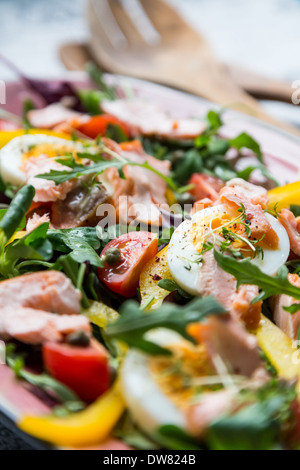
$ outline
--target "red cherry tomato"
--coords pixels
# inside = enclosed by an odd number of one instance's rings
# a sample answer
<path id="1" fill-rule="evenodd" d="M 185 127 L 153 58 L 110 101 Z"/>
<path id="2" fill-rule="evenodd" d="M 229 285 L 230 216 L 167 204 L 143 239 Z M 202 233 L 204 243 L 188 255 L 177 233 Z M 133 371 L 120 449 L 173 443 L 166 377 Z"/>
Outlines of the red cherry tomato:
<path id="1" fill-rule="evenodd" d="M 102 136 L 106 134 L 107 129 L 108 125 L 116 125 L 120 126 L 127 138 L 129 134 L 128 128 L 123 122 L 111 115 L 103 114 L 105 115 L 101 115 L 92 117 L 88 122 L 82 123 L 77 127 L 80 132 L 93 139 L 96 139 L 100 135 Z"/>
<path id="2" fill-rule="evenodd" d="M 121 259 L 119 263 L 115 265 L 108 265 L 106 262 L 104 268 L 98 268 L 99 279 L 114 292 L 126 297 L 132 297 L 136 295 L 136 291 L 139 284 L 139 278 L 142 270 L 146 263 L 152 259 L 158 253 L 158 241 L 157 236 L 151 233 L 139 231 L 141 232 L 132 232 L 120 236 L 109 243 L 104 249 L 100 256 L 104 255 L 109 248 L 118 248 L 121 253 Z"/>
<path id="3" fill-rule="evenodd" d="M 46 369 L 53 377 L 69 387 L 83 400 L 89 403 L 94 401 L 110 387 L 111 374 L 108 361 L 108 353 L 102 345 L 84 347 L 72 346 L 67 344 L 48 342 L 43 345 L 42 351 L 44 364 Z"/>

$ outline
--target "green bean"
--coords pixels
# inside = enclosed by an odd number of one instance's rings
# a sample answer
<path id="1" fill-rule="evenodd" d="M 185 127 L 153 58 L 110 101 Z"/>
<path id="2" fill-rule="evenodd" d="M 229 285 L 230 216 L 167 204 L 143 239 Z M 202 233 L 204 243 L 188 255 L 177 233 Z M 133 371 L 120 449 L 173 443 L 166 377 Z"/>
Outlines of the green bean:
<path id="1" fill-rule="evenodd" d="M 35 192 L 34 186 L 27 185 L 20 189 L 12 201 L 6 213 L 0 222 L 0 245 L 2 246 L 10 239 L 17 229 L 23 218 L 29 209 L 31 205 Z"/>

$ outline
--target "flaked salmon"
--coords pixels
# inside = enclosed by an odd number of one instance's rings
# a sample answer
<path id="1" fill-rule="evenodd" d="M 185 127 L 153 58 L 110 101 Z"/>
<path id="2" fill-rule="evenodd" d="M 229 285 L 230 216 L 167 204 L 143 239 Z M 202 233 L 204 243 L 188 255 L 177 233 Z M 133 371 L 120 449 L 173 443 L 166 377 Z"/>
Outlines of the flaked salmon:
<path id="1" fill-rule="evenodd" d="M 71 189 L 73 185 L 73 181 L 67 181 L 61 184 L 57 185 L 52 181 L 39 178 L 36 178 L 37 175 L 48 173 L 52 170 L 63 171 L 72 171 L 69 167 L 63 165 L 55 161 L 55 159 L 49 158 L 45 155 L 41 155 L 38 157 L 30 157 L 24 161 L 22 169 L 23 169 L 26 175 L 27 184 L 32 185 L 35 189 L 34 202 L 53 202 L 59 199 L 63 200 Z"/>
<path id="2" fill-rule="evenodd" d="M 296 255 L 300 256 L 300 235 L 299 228 L 300 230 L 299 217 L 297 221 L 297 219 L 291 211 L 287 209 L 282 209 L 279 215 L 278 219 L 283 226 L 286 230 L 290 241 L 291 249 Z"/>
<path id="3" fill-rule="evenodd" d="M 64 335 L 79 330 L 83 330 L 89 333 L 91 329 L 88 319 L 80 315 L 80 306 L 81 292 L 74 288 L 69 278 L 57 271 L 44 271 L 17 277 L 0 283 L 0 335 L 4 337 L 12 337 L 23 342 L 31 344 L 40 344 L 47 340 L 56 341 L 62 340 Z"/>
<path id="4" fill-rule="evenodd" d="M 130 128 L 133 135 L 155 135 L 175 139 L 192 139 L 203 133 L 207 129 L 207 124 L 203 121 L 192 119 L 176 119 L 172 118 L 156 104 L 138 99 L 123 99 L 112 101 L 103 101 L 101 104 L 103 111 L 117 118 L 125 123 Z"/>
<path id="5" fill-rule="evenodd" d="M 50 105 L 49 105 L 42 109 L 35 109 L 28 112 L 28 118 L 32 126 L 38 129 L 51 129 L 60 124 L 80 117 L 82 113 L 79 113 L 68 108 L 59 103 L 55 103 Z"/>
<path id="6" fill-rule="evenodd" d="M 110 168 L 101 176 L 101 180 L 104 184 L 113 199 L 117 212 L 120 223 L 129 223 L 133 222 L 141 224 L 157 226 L 161 225 L 162 221 L 162 216 L 159 210 L 159 206 L 167 203 L 166 196 L 167 185 L 163 179 L 158 175 L 149 170 L 134 166 L 125 166 L 123 170 L 125 175 L 126 179 L 122 179 L 115 168 Z M 142 164 L 147 161 L 152 167 L 164 175 L 168 177 L 170 169 L 170 162 L 158 160 L 151 156 L 145 153 L 144 149 L 139 141 L 119 145 L 109 139 L 102 139 L 106 146 L 117 153 L 128 161 Z"/>
<path id="7" fill-rule="evenodd" d="M 300 326 L 300 311 L 293 314 L 286 311 L 283 307 L 289 307 L 294 304 L 299 303 L 299 301 L 289 296 L 283 294 L 276 296 L 272 299 L 272 304 L 274 312 L 274 320 L 278 327 L 292 339 L 297 339 L 298 335 L 298 331 Z M 300 277 L 296 274 L 289 274 L 288 278 L 291 284 L 295 285 L 296 287 L 300 287 Z"/>
<path id="8" fill-rule="evenodd" d="M 219 266 L 214 257 L 213 251 L 211 250 L 203 254 L 203 264 L 199 272 L 198 279 L 199 290 L 202 296 L 208 296 L 210 295 L 216 298 L 228 311 L 235 320 L 242 321 L 249 330 L 255 330 L 259 324 L 261 311 L 261 301 L 252 305 L 252 302 L 258 294 L 259 290 L 257 286 L 247 285 L 240 286 L 237 290 L 237 282 L 233 275 L 226 272 Z"/>
<path id="9" fill-rule="evenodd" d="M 269 222 L 260 204 L 255 204 L 245 195 L 244 191 L 235 187 L 230 187 L 226 186 L 221 190 L 220 195 L 219 202 L 225 205 L 228 210 L 233 212 L 233 215 L 238 215 L 238 210 L 243 206 L 245 210 L 246 218 L 248 220 L 251 231 L 251 238 L 257 240 L 263 239 L 263 243 L 274 249 L 278 248 L 279 239 L 277 234 Z"/>
<path id="10" fill-rule="evenodd" d="M 268 193 L 266 189 L 262 187 L 248 182 L 240 178 L 234 178 L 226 183 L 226 187 L 234 188 L 245 195 L 253 205 L 261 205 L 262 209 L 266 209 L 268 205 L 269 198 L 268 197 Z"/>

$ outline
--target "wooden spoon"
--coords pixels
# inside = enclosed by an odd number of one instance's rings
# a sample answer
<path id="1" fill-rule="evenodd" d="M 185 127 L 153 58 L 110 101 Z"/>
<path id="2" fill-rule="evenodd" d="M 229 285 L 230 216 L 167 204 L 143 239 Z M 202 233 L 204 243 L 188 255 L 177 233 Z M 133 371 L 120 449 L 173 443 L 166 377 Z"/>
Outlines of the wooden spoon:
<path id="1" fill-rule="evenodd" d="M 121 2 L 111 1 L 109 5 L 116 23 L 120 28 L 120 41 L 116 41 L 114 36 L 110 34 L 107 25 L 108 21 L 103 12 L 103 8 L 108 0 L 88 0 L 88 17 L 91 33 L 91 50 L 98 63 L 103 65 L 107 71 L 136 77 L 149 80 L 182 89 L 200 96 L 224 106 L 246 113 L 299 135 L 299 130 L 288 124 L 278 121 L 267 114 L 256 100 L 239 87 L 230 74 L 227 68 L 217 61 L 209 45 L 204 38 L 188 25 L 176 11 L 162 0 L 139 0 L 151 22 L 159 34 L 160 40 L 150 45 L 144 39 L 128 13 L 123 7 Z"/>

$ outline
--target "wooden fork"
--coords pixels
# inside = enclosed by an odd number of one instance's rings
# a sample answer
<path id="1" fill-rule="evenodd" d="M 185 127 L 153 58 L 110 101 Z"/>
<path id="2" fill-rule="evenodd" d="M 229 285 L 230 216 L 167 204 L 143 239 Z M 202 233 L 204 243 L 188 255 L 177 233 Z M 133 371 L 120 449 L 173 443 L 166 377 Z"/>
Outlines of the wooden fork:
<path id="1" fill-rule="evenodd" d="M 206 40 L 187 24 L 176 11 L 162 0 L 88 0 L 88 19 L 91 31 L 91 50 L 98 63 L 103 65 L 106 70 L 111 72 L 138 77 L 188 91 L 224 106 L 249 114 L 299 135 L 299 130 L 288 124 L 278 121 L 267 114 L 257 101 L 236 84 L 226 67 L 218 62 Z"/>

